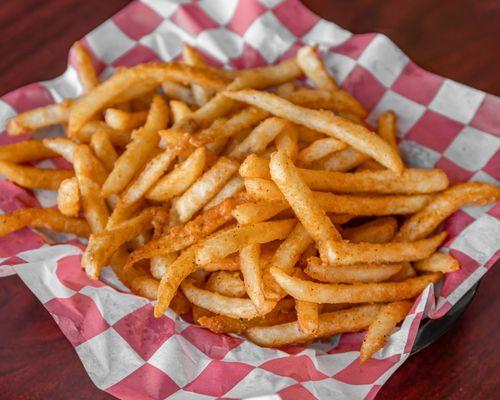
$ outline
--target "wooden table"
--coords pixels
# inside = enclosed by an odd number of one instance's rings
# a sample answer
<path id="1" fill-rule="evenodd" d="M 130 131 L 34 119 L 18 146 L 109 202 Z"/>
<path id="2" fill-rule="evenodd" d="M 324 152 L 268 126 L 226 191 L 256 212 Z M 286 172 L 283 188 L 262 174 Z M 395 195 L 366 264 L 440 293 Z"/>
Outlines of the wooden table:
<path id="1" fill-rule="evenodd" d="M 392 1 L 363 0 L 341 1 L 307 0 L 306 4 L 319 15 L 357 33 L 384 32 L 418 64 L 431 71 L 498 95 L 500 91 L 498 48 L 500 9 L 498 1 L 442 1 L 422 0 Z M 500 359 L 500 320 L 498 316 L 500 300 L 494 283 L 500 280 L 500 272 L 497 267 L 483 279 L 477 295 L 457 325 L 434 345 L 408 360 L 389 380 L 376 399 L 492 399 L 498 396 Z M 0 399 L 112 399 L 109 395 L 99 390 L 92 384 L 73 349 L 45 309 L 16 276 L 0 279 Z M 46 0 L 42 3 L 37 0 L 0 1 L 0 95 L 31 82 L 55 77 L 65 70 L 68 48 L 75 41 L 127 4 L 127 0 Z"/>

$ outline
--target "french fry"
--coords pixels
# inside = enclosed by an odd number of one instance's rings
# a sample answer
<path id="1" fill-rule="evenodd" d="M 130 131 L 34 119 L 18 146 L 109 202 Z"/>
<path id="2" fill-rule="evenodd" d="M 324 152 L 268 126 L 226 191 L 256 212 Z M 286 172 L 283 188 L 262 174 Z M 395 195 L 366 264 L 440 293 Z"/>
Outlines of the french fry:
<path id="1" fill-rule="evenodd" d="M 487 183 L 477 182 L 468 182 L 455 185 L 437 196 L 421 210 L 417 213 L 409 218 L 402 226 L 396 236 L 396 240 L 403 241 L 414 241 L 425 237 L 432 233 L 437 227 L 441 223 L 449 216 L 462 207 L 476 205 L 485 205 L 491 202 L 500 200 L 500 188 Z"/>
<path id="2" fill-rule="evenodd" d="M 421 210 L 432 200 L 432 195 L 427 194 L 404 196 L 398 195 L 376 196 L 363 196 L 337 195 L 332 193 L 318 192 L 312 192 L 315 199 L 325 212 L 358 216 L 375 216 L 412 214 Z M 271 181 L 258 178 L 246 178 L 244 182 L 247 193 L 255 200 L 281 202 L 285 203 L 283 196 L 276 185 Z"/>
<path id="3" fill-rule="evenodd" d="M 44 146 L 43 142 L 36 140 L 26 140 L 21 142 L 0 146 L 0 161 L 4 161 L 12 163 L 21 163 L 55 157 L 58 155 L 48 148 Z"/>
<path id="4" fill-rule="evenodd" d="M 67 123 L 68 121 L 70 110 L 73 104 L 73 100 L 66 100 L 60 103 L 37 108 L 21 113 L 9 120 L 6 128 L 8 135 L 15 136 L 36 131 L 36 130 L 54 125 Z"/>
<path id="5" fill-rule="evenodd" d="M 262 269 L 260 261 L 260 244 L 256 243 L 243 247 L 240 251 L 240 257 L 241 271 L 244 281 L 244 286 L 249 297 L 252 301 L 259 314 L 265 314 L 266 308 L 266 299 L 264 295 L 264 286 L 262 278 Z"/>
<path id="6" fill-rule="evenodd" d="M 54 138 L 43 139 L 43 145 L 62 157 L 68 162 L 73 163 L 74 153 L 79 144 L 70 139 L 61 137 Z"/>
<path id="7" fill-rule="evenodd" d="M 165 95 L 170 99 L 181 101 L 187 104 L 191 105 L 195 104 L 194 97 L 191 88 L 182 84 L 171 81 L 167 81 L 162 84 L 162 89 Z"/>
<path id="8" fill-rule="evenodd" d="M 366 242 L 371 243 L 386 243 L 391 241 L 394 237 L 398 228 L 397 221 L 394 217 L 381 217 L 359 226 L 348 228 L 342 230 L 342 237 L 347 240 L 354 243 Z"/>
<path id="9" fill-rule="evenodd" d="M 90 146 L 97 158 L 108 171 L 112 170 L 116 161 L 118 157 L 117 153 L 110 139 L 108 131 L 101 130 L 93 134 L 90 142 Z"/>
<path id="10" fill-rule="evenodd" d="M 240 143 L 235 147 L 229 155 L 229 157 L 235 158 L 241 160 L 245 158 L 248 153 L 260 153 L 284 130 L 290 128 L 290 124 L 285 120 L 279 118 L 271 117 L 262 122 Z"/>
<path id="11" fill-rule="evenodd" d="M 196 287 L 193 283 L 192 279 L 187 279 L 182 282 L 181 287 L 184 294 L 191 303 L 215 313 L 228 316 L 234 318 L 251 319 L 263 314 L 258 312 L 253 303 L 250 299 L 229 297 Z M 276 302 L 265 301 L 265 308 L 261 312 L 265 314 L 269 313 L 275 307 Z"/>
<path id="12" fill-rule="evenodd" d="M 162 256 L 158 256 L 151 258 L 150 263 L 150 271 L 153 277 L 157 279 L 161 280 L 167 269 L 177 258 L 179 254 L 176 252 L 172 252 Z"/>
<path id="13" fill-rule="evenodd" d="M 74 176 L 73 170 L 57 169 L 46 169 L 24 166 L 4 161 L 0 161 L 0 174 L 4 175 L 5 177 L 20 186 L 31 189 L 38 189 L 57 190 L 61 183 L 63 181 Z"/>
<path id="14" fill-rule="evenodd" d="M 361 152 L 350 146 L 349 147 L 329 155 L 319 160 L 313 164 L 313 168 L 322 170 L 331 171 L 343 172 L 351 170 L 366 162 L 370 160 L 370 157 L 368 155 Z"/>
<path id="15" fill-rule="evenodd" d="M 275 140 L 277 150 L 282 151 L 293 161 L 297 158 L 298 150 L 298 132 L 296 128 L 293 124 L 288 124 L 285 130 L 280 133 Z"/>
<path id="16" fill-rule="evenodd" d="M 319 283 L 303 280 L 289 275 L 278 268 L 271 268 L 271 273 L 281 287 L 290 295 L 296 299 L 304 301 L 319 303 L 349 303 L 353 304 L 360 303 L 383 302 L 411 299 L 419 295 L 429 283 L 435 283 L 442 277 L 442 273 L 431 273 L 412 278 L 399 282 L 361 283 L 349 285 L 345 284 Z"/>
<path id="17" fill-rule="evenodd" d="M 199 53 L 192 47 L 187 44 L 184 44 L 183 49 L 183 58 L 187 65 L 195 66 L 202 68 L 206 66 L 205 62 Z M 199 106 L 203 106 L 214 94 L 214 92 L 197 85 L 191 85 L 191 88 L 195 102 Z"/>
<path id="18" fill-rule="evenodd" d="M 175 207 L 178 213 L 181 222 L 186 222 L 198 211 L 214 197 L 217 193 L 239 168 L 239 163 L 222 156 L 211 169 L 204 174 L 185 192 L 179 198 L 175 203 Z"/>
<path id="19" fill-rule="evenodd" d="M 211 273 L 209 277 L 205 286 L 205 289 L 214 292 L 216 292 L 224 296 L 239 298 L 246 296 L 245 282 L 241 279 L 239 271 L 228 271 L 222 270 Z"/>
<path id="20" fill-rule="evenodd" d="M 80 207 L 80 193 L 78 185 L 78 181 L 76 177 L 72 177 L 62 181 L 58 189 L 57 196 L 57 206 L 59 210 L 63 215 L 71 217 L 76 217 L 79 215 Z"/>
<path id="21" fill-rule="evenodd" d="M 289 208 L 288 204 L 284 202 L 260 201 L 262 202 L 251 202 L 238 205 L 232 212 L 233 215 L 240 225 L 247 225 L 265 221 L 285 210 Z"/>
<path id="22" fill-rule="evenodd" d="M 384 263 L 408 261 L 416 261 L 424 259 L 430 256 L 444 240 L 447 234 L 446 232 L 442 232 L 427 239 L 422 239 L 412 242 L 369 243 L 351 243 L 346 241 L 336 240 L 327 240 L 323 243 L 325 259 L 331 264 L 377 263 Z"/>
<path id="23" fill-rule="evenodd" d="M 168 106 L 160 96 L 156 96 L 151 106 L 145 126 L 135 133 L 133 139 L 124 151 L 116 161 L 113 169 L 108 176 L 102 188 L 101 193 L 103 197 L 107 197 L 112 194 L 116 194 L 123 190 L 137 172 L 151 157 L 157 147 L 159 140 L 158 131 L 166 126 L 168 122 Z"/>
<path id="24" fill-rule="evenodd" d="M 391 194 L 422 194 L 438 192 L 447 188 L 449 183 L 446 173 L 439 169 L 426 170 L 416 169 L 405 169 L 400 177 L 388 170 L 366 171 L 351 173 L 346 173 L 331 171 L 326 171 L 298 168 L 299 174 L 311 190 L 328 191 L 343 193 L 368 193 Z M 270 178 L 269 167 L 269 161 L 252 153 L 245 159 L 240 168 L 240 174 L 245 178 Z"/>
<path id="25" fill-rule="evenodd" d="M 253 327 L 246 330 L 245 336 L 253 342 L 261 346 L 268 347 L 278 347 L 290 344 L 297 344 L 310 342 L 316 338 L 324 338 L 332 336 L 338 333 L 357 332 L 365 330 L 375 319 L 380 308 L 380 305 L 362 305 L 353 308 L 325 313 L 319 314 L 318 326 L 317 333 L 313 335 L 306 333 L 301 330 L 298 322 L 291 322 L 283 324 L 265 327 Z"/>
<path id="26" fill-rule="evenodd" d="M 284 97 L 285 97 L 297 89 L 296 88 L 294 81 L 291 81 L 283 83 L 276 88 L 276 92 L 279 96 Z"/>
<path id="27" fill-rule="evenodd" d="M 314 335 L 317 331 L 319 326 L 319 304 L 316 303 L 298 300 L 295 300 L 295 307 L 297 315 L 297 320 L 300 330 L 305 333 Z M 307 279 L 307 277 L 301 270 L 297 270 L 294 274 L 302 279 Z"/>
<path id="28" fill-rule="evenodd" d="M 218 205 L 206 211 L 191 221 L 185 224 L 171 229 L 168 234 L 150 242 L 141 248 L 131 253 L 127 260 L 125 267 L 126 270 L 131 269 L 132 265 L 140 260 L 160 255 L 166 255 L 173 252 L 182 250 L 188 247 L 207 236 L 219 228 L 232 219 L 231 211 L 237 204 L 236 199 L 227 199 Z"/>
<path id="29" fill-rule="evenodd" d="M 120 110 L 116 108 L 107 108 L 104 114 L 105 121 L 111 128 L 119 130 L 129 130 L 137 128 L 141 126 L 145 123 L 147 116 L 147 111 L 128 112 Z"/>
<path id="30" fill-rule="evenodd" d="M 307 267 L 303 270 L 307 275 L 316 280 L 329 283 L 357 283 L 382 282 L 387 280 L 399 272 L 403 267 L 402 263 L 374 264 L 361 264 L 345 265 L 339 266 L 322 264 L 320 258 L 309 258 Z"/>
<path id="31" fill-rule="evenodd" d="M 186 84 L 190 83 L 194 83 L 220 90 L 224 88 L 227 81 L 214 73 L 196 68 L 176 63 L 165 64 L 155 63 L 148 63 L 124 70 L 119 75 L 114 75 L 76 102 L 71 109 L 69 120 L 68 132 L 70 136 L 75 135 L 82 127 L 87 122 L 99 111 L 107 107 L 117 101 L 118 96 L 134 86 L 147 81 L 152 85 L 158 86 L 160 83 L 170 80 Z M 120 101 L 128 100 L 125 96 L 120 99 Z"/>
<path id="32" fill-rule="evenodd" d="M 322 133 L 304 126 L 298 125 L 297 128 L 298 128 L 299 142 L 306 143 L 304 144 L 309 144 L 315 141 L 320 139 L 325 138 L 325 135 Z"/>
<path id="33" fill-rule="evenodd" d="M 172 115 L 172 120 L 174 124 L 178 123 L 180 121 L 184 118 L 188 117 L 192 112 L 188 105 L 185 103 L 181 101 L 177 100 L 170 100 L 169 105 Z"/>
<path id="34" fill-rule="evenodd" d="M 460 265 L 458 261 L 454 257 L 447 253 L 433 253 L 429 258 L 415 262 L 414 265 L 415 269 L 420 272 L 436 272 L 449 273 L 454 272 L 460 269 Z"/>
<path id="35" fill-rule="evenodd" d="M 378 130 L 379 136 L 394 148 L 397 149 L 398 147 L 397 143 L 396 120 L 396 114 L 392 111 L 386 111 L 379 116 L 378 121 Z"/>
<path id="36" fill-rule="evenodd" d="M 166 201 L 185 192 L 201 175 L 205 166 L 206 160 L 206 149 L 202 147 L 197 149 L 184 161 L 172 171 L 158 181 L 146 194 L 146 198 L 157 201 Z"/>
<path id="37" fill-rule="evenodd" d="M 361 364 L 365 362 L 386 344 L 388 338 L 398 323 L 403 320 L 411 309 L 412 303 L 408 301 L 397 301 L 382 306 L 379 311 L 374 321 L 370 325 L 364 339 L 360 352 L 360 358 Z"/>
<path id="38" fill-rule="evenodd" d="M 332 76 L 329 74 L 321 60 L 317 55 L 314 47 L 308 46 L 302 46 L 297 53 L 297 62 L 300 67 L 306 76 L 313 81 L 314 85 L 319 88 L 333 92 L 339 90 L 339 88 Z"/>
<path id="39" fill-rule="evenodd" d="M 334 138 L 322 138 L 313 142 L 305 148 L 300 151 L 298 155 L 298 162 L 302 165 L 307 166 L 312 165 L 316 161 L 330 154 L 341 150 L 346 148 L 348 146 L 346 144 Z"/>
<path id="40" fill-rule="evenodd" d="M 295 265 L 299 260 L 300 257 L 313 242 L 311 237 L 301 223 L 298 223 L 290 233 L 286 239 L 282 242 L 274 254 L 270 266 L 282 269 L 287 272 L 290 273 Z"/>
<path id="41" fill-rule="evenodd" d="M 167 170 L 175 158 L 176 154 L 172 149 L 168 148 L 151 159 L 137 177 L 132 182 L 122 194 L 120 200 L 126 204 L 133 204 L 142 199 L 145 194 L 159 179 Z"/>
<path id="42" fill-rule="evenodd" d="M 417 275 L 415 270 L 412 266 L 410 262 L 404 262 L 403 261 L 401 270 L 394 275 L 389 279 L 389 281 L 394 282 L 398 282 L 403 281 L 409 278 L 415 277 Z"/>
<path id="43" fill-rule="evenodd" d="M 109 261 L 113 253 L 121 246 L 125 243 L 133 239 L 140 234 L 151 227 L 151 223 L 154 216 L 158 209 L 153 207 L 144 210 L 137 216 L 121 224 L 113 229 L 105 230 L 91 235 L 82 259 L 82 265 L 85 269 L 88 275 L 94 279 L 98 278 L 101 270 Z"/>
<path id="44" fill-rule="evenodd" d="M 0 237 L 4 236 L 15 231 L 26 227 L 37 228 L 43 228 L 57 232 L 71 233 L 81 237 L 88 237 L 90 233 L 90 228 L 86 221 L 82 219 L 69 217 L 62 214 L 56 210 L 48 208 L 44 209 L 34 208 L 25 208 L 6 214 L 0 215 Z"/>
<path id="45" fill-rule="evenodd" d="M 73 51 L 78 77 L 83 89 L 83 93 L 88 93 L 97 86 L 98 86 L 99 82 L 95 72 L 91 56 L 87 49 L 80 44 L 82 43 L 76 42 L 73 45 Z"/>
<path id="46" fill-rule="evenodd" d="M 201 244 L 196 256 L 196 264 L 203 265 L 218 261 L 230 254 L 240 250 L 244 247 L 253 244 L 270 242 L 274 240 L 283 240 L 289 233 L 297 221 L 291 219 L 278 221 L 266 222 L 232 228 L 215 234 Z"/>
<path id="47" fill-rule="evenodd" d="M 85 123 L 82 127 L 73 137 L 80 142 L 86 144 L 90 143 L 93 135 L 99 131 L 103 130 L 107 132 L 112 143 L 116 146 L 120 147 L 124 147 L 130 142 L 131 138 L 131 132 L 127 130 L 117 130 L 110 127 L 103 121 L 92 120 Z"/>
<path id="48" fill-rule="evenodd" d="M 303 107 L 297 106 L 286 100 L 272 94 L 253 90 L 241 90 L 239 91 L 224 91 L 223 94 L 229 98 L 247 103 L 261 108 L 277 116 L 319 131 L 343 141 L 371 157 L 399 175 L 402 173 L 404 167 L 399 154 L 377 135 L 360 125 L 355 124 L 343 118 L 335 116 L 331 113 L 324 111 L 311 110 Z"/>
<path id="49" fill-rule="evenodd" d="M 215 206 L 221 202 L 226 199 L 234 196 L 238 193 L 244 190 L 244 183 L 243 179 L 239 176 L 235 176 L 229 180 L 222 188 L 203 208 L 203 210 L 207 210 L 210 208 Z"/>
<path id="50" fill-rule="evenodd" d="M 222 270 L 229 271 L 240 271 L 240 264 L 239 257 L 234 256 L 230 256 L 216 262 L 203 265 L 198 267 L 208 272 L 213 272 Z"/>
<path id="51" fill-rule="evenodd" d="M 98 162 L 87 145 L 79 145 L 74 152 L 73 158 L 75 173 L 80 191 L 83 211 L 85 218 L 88 222 L 93 233 L 98 233 L 105 229 L 109 216 L 109 211 L 104 200 L 100 195 L 100 186 L 93 167 Z"/>

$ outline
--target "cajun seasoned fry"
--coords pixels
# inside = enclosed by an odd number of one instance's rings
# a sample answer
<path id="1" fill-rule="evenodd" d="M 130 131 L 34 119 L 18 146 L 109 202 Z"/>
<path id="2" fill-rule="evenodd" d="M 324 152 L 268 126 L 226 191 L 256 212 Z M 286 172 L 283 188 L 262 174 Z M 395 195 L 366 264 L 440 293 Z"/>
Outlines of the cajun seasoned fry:
<path id="1" fill-rule="evenodd" d="M 281 240 L 285 238 L 292 229 L 296 222 L 292 219 L 278 221 L 266 222 L 229 229 L 214 235 L 209 239 L 202 243 L 196 255 L 196 264 L 201 265 L 208 264 L 222 259 L 230 254 L 240 250 L 244 247 L 253 244 L 270 242 L 274 240 Z"/>
<path id="2" fill-rule="evenodd" d="M 92 135 L 90 146 L 97 158 L 108 171 L 111 171 L 113 168 L 118 156 L 107 131 L 101 130 Z"/>
<path id="3" fill-rule="evenodd" d="M 288 124 L 285 130 L 280 133 L 275 140 L 277 150 L 282 151 L 293 161 L 296 159 L 298 152 L 298 132 L 296 127 L 292 124 Z"/>
<path id="4" fill-rule="evenodd" d="M 68 121 L 70 109 L 73 104 L 73 100 L 65 100 L 63 102 L 33 109 L 17 115 L 9 121 L 6 128 L 9 135 L 15 136 L 33 132 L 39 129 L 54 125 L 66 123 Z"/>
<path id="5" fill-rule="evenodd" d="M 343 284 L 331 284 L 319 283 L 303 280 L 289 275 L 280 269 L 276 268 L 272 268 L 271 273 L 281 287 L 290 295 L 296 299 L 318 303 L 349 303 L 353 304 L 358 303 L 383 302 L 411 299 L 419 295 L 429 283 L 435 283 L 442 277 L 442 273 L 431 273 L 412 278 L 399 282 L 361 283 L 349 285 Z"/>
<path id="6" fill-rule="evenodd" d="M 239 271 L 228 271 L 222 270 L 211 273 L 209 277 L 205 286 L 205 289 L 214 292 L 218 293 L 225 296 L 239 298 L 244 297 L 246 294 L 245 284 L 241 277 Z"/>
<path id="7" fill-rule="evenodd" d="M 322 264 L 320 259 L 315 257 L 308 260 L 308 264 L 304 271 L 309 277 L 322 282 L 335 283 L 357 283 L 382 282 L 387 280 L 399 272 L 403 267 L 402 263 L 374 264 L 363 264 L 343 265 L 339 266 L 335 265 L 328 265 Z"/>
<path id="8" fill-rule="evenodd" d="M 392 217 L 382 217 L 356 227 L 347 228 L 342 230 L 342 237 L 347 240 L 354 243 L 366 242 L 371 243 L 386 243 L 391 241 L 396 233 L 398 227 L 396 219 Z"/>
<path id="9" fill-rule="evenodd" d="M 195 66 L 202 68 L 206 66 L 205 62 L 199 53 L 192 47 L 187 44 L 184 44 L 183 49 L 183 58 L 187 65 Z M 214 94 L 214 92 L 197 85 L 192 84 L 191 88 L 195 102 L 199 106 L 204 105 Z"/>
<path id="10" fill-rule="evenodd" d="M 345 241 L 326 240 L 324 243 L 325 259 L 332 264 L 346 264 L 365 263 L 369 262 L 376 263 L 399 262 L 404 261 L 416 261 L 424 259 L 430 256 L 444 240 L 447 235 L 446 231 L 426 239 L 422 239 L 412 242 L 369 243 L 352 243 Z"/>
<path id="11" fill-rule="evenodd" d="M 411 309 L 412 303 L 408 301 L 396 301 L 382 306 L 379 311 L 374 321 L 370 325 L 364 339 L 360 352 L 360 361 L 363 363 L 369 359 L 374 354 L 386 344 L 388 337 L 392 332 L 398 323 L 402 321 Z"/>
<path id="12" fill-rule="evenodd" d="M 82 86 L 84 93 L 88 93 L 97 86 L 98 86 L 99 82 L 95 72 L 91 56 L 87 49 L 79 42 L 75 42 L 72 47 L 74 56 L 75 64 L 79 80 Z"/>
<path id="13" fill-rule="evenodd" d="M 27 208 L 14 211 L 12 213 L 0 215 L 0 237 L 4 236 L 15 231 L 26 227 L 39 228 L 43 228 L 57 232 L 72 233 L 81 237 L 88 237 L 90 233 L 90 228 L 86 221 L 82 219 L 69 217 L 62 214 L 56 210 L 48 208 L 44 209 L 34 208 Z"/>
<path id="14" fill-rule="evenodd" d="M 240 225 L 246 225 L 265 221 L 280 213 L 280 212 L 289 208 L 288 204 L 284 202 L 260 201 L 262 202 L 251 202 L 238 205 L 233 211 L 233 215 Z"/>
<path id="15" fill-rule="evenodd" d="M 314 162 L 330 154 L 341 150 L 346 148 L 348 146 L 346 144 L 334 138 L 323 138 L 317 140 L 313 142 L 305 148 L 300 151 L 298 155 L 298 161 L 301 165 L 308 166 Z"/>
<path id="16" fill-rule="evenodd" d="M 174 124 L 178 123 L 180 121 L 184 118 L 188 117 L 192 112 L 188 105 L 185 103 L 181 101 L 177 100 L 170 100 L 169 105 L 171 112 L 172 116 L 172 120 Z"/>
<path id="17" fill-rule="evenodd" d="M 57 169 L 46 169 L 24 166 L 4 161 L 0 161 L 0 174 L 4 175 L 6 178 L 23 187 L 31 189 L 38 189 L 57 190 L 61 183 L 63 181 L 74 176 L 73 170 Z"/>
<path id="18" fill-rule="evenodd" d="M 256 243 L 243 247 L 240 251 L 240 259 L 241 271 L 244 281 L 244 286 L 249 297 L 252 301 L 259 314 L 265 314 L 266 308 L 266 299 L 264 295 L 264 286 L 262 278 L 262 268 L 260 260 L 260 244 Z"/>
<path id="19" fill-rule="evenodd" d="M 317 331 L 319 327 L 319 309 L 320 305 L 316 303 L 303 301 L 299 300 L 295 300 L 295 307 L 297 315 L 297 321 L 299 325 L 300 330 L 305 333 L 314 335 Z M 303 279 L 307 279 L 307 276 L 300 270 L 296 270 L 295 275 Z"/>
<path id="20" fill-rule="evenodd" d="M 42 159 L 55 157 L 58 155 L 43 144 L 43 142 L 35 140 L 26 140 L 21 142 L 0 146 L 0 161 L 4 161 L 14 163 L 21 163 L 31 161 L 41 160 Z"/>
<path id="21" fill-rule="evenodd" d="M 171 81 L 167 81 L 162 84 L 162 89 L 165 95 L 170 99 L 181 101 L 184 103 L 191 105 L 195 104 L 194 96 L 190 87 Z"/>
<path id="22" fill-rule="evenodd" d="M 268 347 L 279 347 L 290 344 L 306 343 L 318 338 L 329 337 L 338 333 L 357 332 L 364 330 L 374 321 L 380 308 L 380 305 L 363 305 L 352 308 L 319 314 L 318 326 L 317 333 L 313 335 L 303 332 L 300 328 L 298 322 L 293 322 L 265 327 L 253 327 L 246 330 L 245 336 L 253 342 L 261 346 Z"/>
<path id="23" fill-rule="evenodd" d="M 177 258 L 179 254 L 176 252 L 172 252 L 162 256 L 158 256 L 151 258 L 150 263 L 150 271 L 153 277 L 157 279 L 161 280 L 167 269 Z"/>
<path id="24" fill-rule="evenodd" d="M 437 196 L 419 212 L 412 216 L 404 223 L 396 236 L 396 240 L 405 241 L 414 241 L 425 237 L 432 233 L 442 221 L 460 208 L 465 206 L 480 205 L 485 205 L 491 202 L 500 200 L 500 188 L 487 183 L 477 182 L 468 182 L 453 186 Z"/>
<path id="25" fill-rule="evenodd" d="M 403 164 L 398 153 L 377 135 L 360 125 L 355 124 L 345 119 L 335 116 L 329 112 L 313 110 L 294 105 L 286 100 L 269 93 L 246 89 L 238 91 L 224 91 L 223 94 L 229 98 L 247 103 L 261 108 L 277 116 L 319 131 L 343 141 L 360 151 L 370 156 L 380 163 L 396 173 L 396 175 L 400 175 L 403 170 Z"/>
<path id="26" fill-rule="evenodd" d="M 429 258 L 415 262 L 414 265 L 415 269 L 420 272 L 436 272 L 449 273 L 454 272 L 460 269 L 460 265 L 458 261 L 454 257 L 447 253 L 433 253 Z"/>
<path id="27" fill-rule="evenodd" d="M 313 81 L 314 85 L 319 88 L 334 92 L 340 89 L 331 75 L 329 74 L 324 65 L 317 55 L 314 47 L 309 46 L 305 46 L 297 51 L 297 62 L 307 77 Z"/>
<path id="28" fill-rule="evenodd" d="M 198 211 L 214 197 L 217 193 L 239 168 L 239 163 L 221 156 L 214 166 L 199 178 L 175 203 L 175 207 L 178 213 L 181 222 L 186 222 Z"/>
<path id="29" fill-rule="evenodd" d="M 104 115 L 105 121 L 111 128 L 119 130 L 129 130 L 137 128 L 141 126 L 145 123 L 148 113 L 147 111 L 128 112 L 124 111 L 114 108 L 107 108 Z"/>
<path id="30" fill-rule="evenodd" d="M 81 129 L 74 135 L 74 139 L 75 139 L 81 143 L 87 144 L 91 142 L 92 136 L 99 131 L 103 130 L 107 132 L 111 141 L 113 145 L 124 148 L 129 142 L 131 138 L 131 132 L 127 130 L 117 130 L 113 129 L 107 125 L 104 121 L 97 121 L 92 120 L 85 123 Z"/>
<path id="31" fill-rule="evenodd" d="M 319 160 L 312 165 L 313 168 L 322 170 L 331 171 L 343 172 L 351 170 L 356 167 L 370 160 L 369 156 L 359 151 L 354 148 L 349 146 L 349 147 L 329 155 Z"/>
<path id="32" fill-rule="evenodd" d="M 63 215 L 71 217 L 76 217 L 79 215 L 80 207 L 80 191 L 78 185 L 78 181 L 76 177 L 72 177 L 62 181 L 58 189 L 57 196 L 57 206 L 59 210 Z"/>
<path id="33" fill-rule="evenodd" d="M 237 175 L 230 179 L 222 188 L 203 208 L 203 210 L 207 210 L 210 208 L 215 206 L 221 202 L 226 199 L 234 196 L 244 190 L 244 182 L 242 178 Z"/>

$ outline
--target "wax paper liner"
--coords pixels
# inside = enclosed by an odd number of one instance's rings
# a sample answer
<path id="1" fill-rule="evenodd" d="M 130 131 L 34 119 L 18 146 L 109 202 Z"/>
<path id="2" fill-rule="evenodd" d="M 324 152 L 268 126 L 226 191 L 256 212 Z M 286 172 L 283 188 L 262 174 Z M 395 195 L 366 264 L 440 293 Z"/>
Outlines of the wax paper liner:
<path id="1" fill-rule="evenodd" d="M 362 334 L 343 335 L 307 347 L 291 346 L 279 349 L 261 348 L 240 337 L 214 334 L 179 317 L 170 311 L 157 320 L 152 317 L 153 305 L 145 299 L 127 293 L 109 270 L 104 270 L 104 278 L 110 285 L 89 280 L 79 266 L 84 245 L 73 238 L 59 235 L 52 237 L 26 229 L 0 239 L 0 276 L 16 272 L 45 306 L 74 347 L 93 382 L 100 388 L 121 399 L 194 399 L 262 397 L 272 399 L 357 398 L 373 399 L 380 387 L 409 355 L 421 320 L 425 316 L 438 319 L 498 260 L 500 229 L 498 218 L 500 206 L 468 208 L 458 212 L 444 224 L 449 236 L 444 248 L 460 261 L 462 270 L 446 276 L 434 302 L 434 288 L 427 287 L 402 325 L 390 338 L 387 346 L 361 367 L 358 360 Z M 372 124 L 383 110 L 394 109 L 399 117 L 400 148 L 409 165 L 424 168 L 439 167 L 446 171 L 452 182 L 474 180 L 498 183 L 500 176 L 499 133 L 499 98 L 424 71 L 414 64 L 385 36 L 378 34 L 353 34 L 311 13 L 298 0 L 209 0 L 198 2 L 175 0 L 136 1 L 88 34 L 82 41 L 92 52 L 97 70 L 106 78 L 115 68 L 153 60 L 172 60 L 180 57 L 183 41 L 194 45 L 214 64 L 238 68 L 265 65 L 293 55 L 303 43 L 317 43 L 327 65 L 339 83 L 361 100 L 370 112 L 368 120 Z M 0 101 L 0 129 L 16 113 L 79 95 L 81 91 L 70 56 L 67 71 L 56 79 L 29 85 L 5 95 Z M 29 192 L 3 179 L 0 183 L 0 208 L 5 212 L 28 206 L 54 206 L 54 194 L 46 191 Z M 59 158 L 40 163 L 46 166 L 65 166 Z M 0 138 L 1 144 L 26 139 L 8 137 L 4 133 Z M 58 135 L 57 128 L 36 135 Z"/>

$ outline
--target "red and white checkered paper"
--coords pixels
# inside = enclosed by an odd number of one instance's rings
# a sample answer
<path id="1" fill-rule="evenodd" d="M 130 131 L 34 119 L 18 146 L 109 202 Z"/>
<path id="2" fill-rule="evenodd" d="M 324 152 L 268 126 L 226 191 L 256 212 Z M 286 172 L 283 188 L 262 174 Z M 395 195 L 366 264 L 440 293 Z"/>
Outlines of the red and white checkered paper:
<path id="1" fill-rule="evenodd" d="M 128 293 L 108 268 L 103 273 L 106 284 L 89 280 L 79 266 L 84 244 L 66 235 L 51 237 L 60 244 L 47 245 L 47 237 L 26 228 L 0 239 L 0 276 L 16 272 L 45 306 L 74 347 L 93 382 L 100 388 L 121 399 L 204 399 L 221 398 L 312 399 L 373 399 L 381 386 L 409 355 L 422 317 L 437 318 L 445 314 L 499 258 L 500 205 L 467 208 L 450 217 L 444 225 L 450 236 L 444 248 L 460 261 L 462 270 L 446 276 L 435 301 L 433 287 L 427 287 L 402 325 L 390 338 L 387 346 L 361 367 L 358 360 L 362 334 L 338 335 L 327 343 L 271 349 L 261 348 L 240 337 L 214 334 L 169 311 L 160 319 L 153 318 L 153 305 L 145 299 Z M 293 55 L 303 43 L 318 44 L 327 66 L 341 85 L 362 101 L 370 112 L 368 121 L 373 123 L 383 110 L 394 109 L 399 117 L 400 148 L 410 166 L 425 168 L 438 167 L 446 171 L 452 182 L 474 180 L 491 182 L 498 185 L 500 178 L 500 99 L 420 69 L 385 36 L 378 34 L 355 35 L 311 13 L 297 0 L 205 0 L 198 2 L 179 0 L 144 0 L 136 1 L 88 34 L 82 41 L 93 54 L 96 67 L 105 78 L 117 67 L 155 60 L 169 61 L 179 58 L 184 41 L 195 45 L 212 64 L 238 68 L 265 65 Z M 71 57 L 65 74 L 53 80 L 31 84 L 3 96 L 0 102 L 0 130 L 15 113 L 80 95 L 81 91 Z M 22 207 L 54 206 L 54 194 L 46 191 L 29 192 L 5 180 L 0 180 L 0 209 L 6 213 Z M 26 139 L 1 134 L 0 144 Z M 42 165 L 64 167 L 65 162 L 54 158 Z M 58 129 L 49 129 L 41 135 L 59 135 Z"/>

